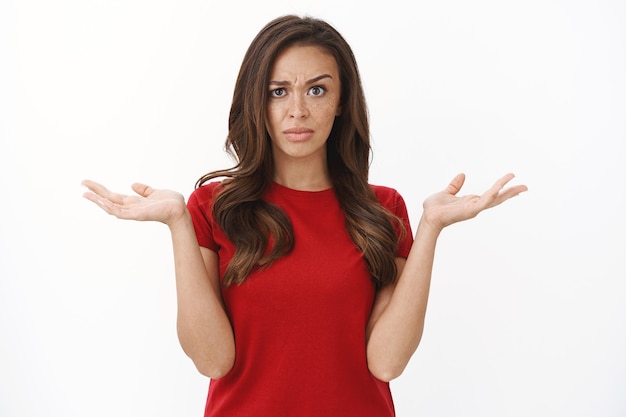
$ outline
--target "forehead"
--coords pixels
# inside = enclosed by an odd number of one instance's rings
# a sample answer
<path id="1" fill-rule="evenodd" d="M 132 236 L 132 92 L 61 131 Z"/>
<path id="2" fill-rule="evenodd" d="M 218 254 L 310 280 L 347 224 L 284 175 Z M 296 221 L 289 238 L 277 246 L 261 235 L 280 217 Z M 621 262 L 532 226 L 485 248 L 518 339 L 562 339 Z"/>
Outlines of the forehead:
<path id="1" fill-rule="evenodd" d="M 334 57 L 327 51 L 323 48 L 315 45 L 306 45 L 296 44 L 283 49 L 278 55 L 274 61 L 271 72 L 272 79 L 277 76 L 283 75 L 312 74 L 317 75 L 321 73 L 338 74 L 338 66 Z"/>

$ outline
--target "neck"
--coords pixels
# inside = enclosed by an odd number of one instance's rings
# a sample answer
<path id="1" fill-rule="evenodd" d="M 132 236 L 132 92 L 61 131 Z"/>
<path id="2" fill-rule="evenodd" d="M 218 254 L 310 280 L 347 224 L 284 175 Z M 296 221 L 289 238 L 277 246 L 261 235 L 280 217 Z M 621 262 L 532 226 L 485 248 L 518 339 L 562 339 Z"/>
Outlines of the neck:
<path id="1" fill-rule="evenodd" d="M 328 171 L 326 160 L 318 159 L 312 161 L 292 160 L 274 160 L 274 173 L 273 178 L 275 182 L 288 188 L 303 191 L 321 191 L 332 187 L 332 183 Z"/>

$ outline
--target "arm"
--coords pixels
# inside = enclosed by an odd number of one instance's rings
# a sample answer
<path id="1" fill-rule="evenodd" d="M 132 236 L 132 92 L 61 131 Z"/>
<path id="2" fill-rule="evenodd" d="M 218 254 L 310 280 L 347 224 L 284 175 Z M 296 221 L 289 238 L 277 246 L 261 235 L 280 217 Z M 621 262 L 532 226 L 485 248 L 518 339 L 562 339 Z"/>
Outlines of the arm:
<path id="1" fill-rule="evenodd" d="M 82 182 L 91 191 L 84 194 L 87 199 L 95 203 L 108 213 L 122 219 L 126 219 L 162 222 L 168 226 L 171 233 L 174 256 L 178 310 L 177 319 L 177 327 L 179 340 L 184 351 L 192 360 L 201 373 L 212 378 L 218 378 L 226 374 L 232 367 L 235 355 L 234 338 L 231 325 L 222 304 L 218 273 L 218 257 L 216 253 L 204 248 L 199 247 L 191 219 L 182 196 L 176 192 L 165 190 L 156 190 L 141 184 L 134 184 L 133 188 L 138 196 L 127 196 L 111 192 L 101 185 L 91 181 Z"/>
<path id="2" fill-rule="evenodd" d="M 413 245 L 406 261 L 400 258 L 396 260 L 398 267 L 398 277 L 396 283 L 381 289 L 377 295 L 367 329 L 367 352 L 368 366 L 372 374 L 383 381 L 389 381 L 399 376 L 407 365 L 410 358 L 419 345 L 423 331 L 436 244 L 439 235 L 444 228 L 451 224 L 475 217 L 482 211 L 495 206 L 528 189 L 522 185 L 502 189 L 514 177 L 511 173 L 497 181 L 492 188 L 480 196 L 474 195 L 455 197 L 464 183 L 465 175 L 459 174 L 445 190 L 430 197 L 424 203 L 424 210 L 417 229 Z"/>
<path id="3" fill-rule="evenodd" d="M 177 319 L 177 329 L 179 340 L 184 351 L 193 361 L 199 372 L 206 376 L 216 379 L 225 375 L 232 368 L 235 357 L 234 337 L 231 325 L 223 306 L 219 286 L 218 255 L 207 248 L 199 248 L 189 213 L 185 210 L 185 215 L 180 222 L 170 225 L 174 255 L 178 310 Z"/>

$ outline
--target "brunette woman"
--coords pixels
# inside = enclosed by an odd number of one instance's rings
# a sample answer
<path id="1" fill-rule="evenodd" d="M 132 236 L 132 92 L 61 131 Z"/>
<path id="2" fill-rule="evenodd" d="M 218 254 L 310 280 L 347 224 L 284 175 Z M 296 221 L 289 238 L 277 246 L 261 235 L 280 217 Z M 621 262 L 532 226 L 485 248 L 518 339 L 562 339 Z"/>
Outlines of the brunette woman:
<path id="1" fill-rule="evenodd" d="M 320 19 L 283 16 L 267 24 L 254 39 L 245 55 L 234 91 L 226 145 L 238 161 L 233 168 L 212 172 L 200 178 L 186 205 L 180 193 L 133 184 L 134 196 L 119 195 L 92 181 L 84 181 L 86 197 L 111 214 L 123 219 L 162 221 L 170 227 L 174 250 L 178 307 L 178 333 L 182 347 L 201 373 L 211 378 L 205 416 L 287 416 L 394 416 L 394 408 L 388 382 L 401 374 L 421 340 L 436 242 L 443 227 L 472 217 L 526 190 L 523 185 L 503 189 L 514 175 L 506 175 L 482 195 L 456 196 L 465 180 L 462 174 L 424 202 L 422 217 L 413 236 L 404 202 L 395 189 L 368 184 L 370 138 L 366 105 L 356 62 L 348 44 L 335 29 Z"/>

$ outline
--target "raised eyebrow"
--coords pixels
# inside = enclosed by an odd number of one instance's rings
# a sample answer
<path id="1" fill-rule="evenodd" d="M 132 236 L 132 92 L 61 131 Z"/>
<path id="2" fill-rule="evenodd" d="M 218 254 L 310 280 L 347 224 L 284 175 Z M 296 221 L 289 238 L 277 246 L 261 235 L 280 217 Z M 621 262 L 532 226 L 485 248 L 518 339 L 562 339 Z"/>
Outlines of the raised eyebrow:
<path id="1" fill-rule="evenodd" d="M 318 82 L 322 80 L 323 79 L 328 78 L 333 79 L 332 75 L 326 74 L 322 74 L 306 81 L 306 85 L 310 85 Z M 270 81 L 269 84 L 273 86 L 280 86 L 278 87 L 286 86 L 290 86 L 292 82 L 288 81 Z"/>
<path id="2" fill-rule="evenodd" d="M 322 80 L 323 79 L 328 78 L 332 79 L 333 78 L 331 75 L 327 74 L 322 74 L 307 81 L 306 84 L 308 85 L 316 83 Z"/>

